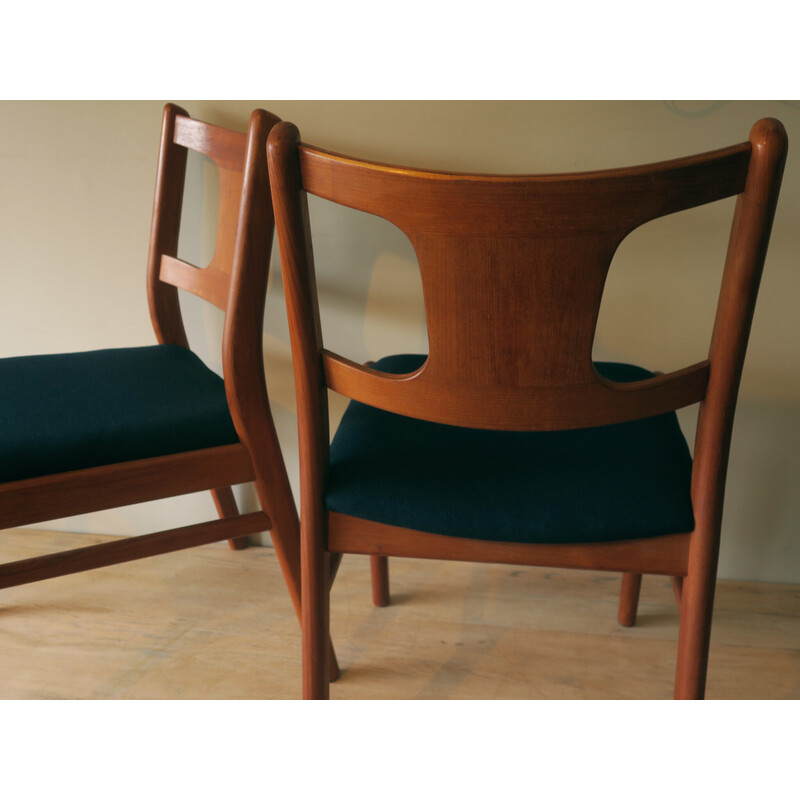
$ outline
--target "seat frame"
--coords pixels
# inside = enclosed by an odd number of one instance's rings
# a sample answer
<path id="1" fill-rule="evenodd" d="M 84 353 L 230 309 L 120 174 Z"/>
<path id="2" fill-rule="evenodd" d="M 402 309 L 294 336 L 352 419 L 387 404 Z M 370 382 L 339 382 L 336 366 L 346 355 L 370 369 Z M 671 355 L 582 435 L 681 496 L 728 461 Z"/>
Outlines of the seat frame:
<path id="1" fill-rule="evenodd" d="M 727 462 L 738 386 L 787 151 L 786 133 L 779 121 L 767 118 L 753 125 L 748 142 L 708 153 L 639 167 L 562 175 L 516 176 L 449 174 L 362 161 L 304 144 L 295 125 L 280 122 L 269 135 L 268 159 L 296 374 L 300 454 L 304 698 L 329 697 L 325 645 L 328 635 L 331 562 L 344 552 L 617 571 L 624 573 L 619 621 L 633 624 L 642 572 L 671 576 L 681 605 L 675 698 L 704 697 Z M 441 423 L 504 430 L 555 430 L 619 423 L 700 403 L 691 484 L 695 529 L 647 539 L 591 544 L 515 544 L 450 537 L 399 528 L 326 511 L 324 501 L 329 449 L 327 389 L 384 410 Z M 591 353 L 605 278 L 614 253 L 625 235 L 650 219 L 734 195 L 737 199 L 708 359 L 683 369 L 632 384 L 612 384 L 592 369 Z M 384 217 L 406 233 L 419 259 L 428 328 L 429 356 L 420 369 L 407 375 L 383 374 L 324 349 L 306 194 Z"/>
<path id="2" fill-rule="evenodd" d="M 178 288 L 204 298 L 225 312 L 222 348 L 222 366 L 228 405 L 239 443 L 26 479 L 0 485 L 0 528 L 16 527 L 58 518 L 210 489 L 220 519 L 0 565 L 0 589 L 227 539 L 235 550 L 247 546 L 248 535 L 269 531 L 297 615 L 300 609 L 299 521 L 269 405 L 262 352 L 263 318 L 274 226 L 265 156 L 267 135 L 280 118 L 260 109 L 252 113 L 246 134 L 195 120 L 175 104 L 164 107 L 148 259 L 147 286 L 150 315 L 158 343 L 189 347 L 179 304 Z M 188 150 L 206 155 L 218 168 L 220 193 L 215 254 L 204 269 L 178 259 L 178 243 Z M 240 515 L 231 486 L 252 481 L 262 510 Z M 335 656 L 331 648 L 330 677 L 338 675 Z"/>

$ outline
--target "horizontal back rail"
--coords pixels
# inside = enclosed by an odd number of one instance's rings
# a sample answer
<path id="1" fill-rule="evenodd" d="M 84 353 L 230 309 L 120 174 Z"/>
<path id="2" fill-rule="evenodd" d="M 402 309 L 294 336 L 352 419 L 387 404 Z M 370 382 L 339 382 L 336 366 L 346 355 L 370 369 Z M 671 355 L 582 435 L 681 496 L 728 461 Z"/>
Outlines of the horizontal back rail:
<path id="1" fill-rule="evenodd" d="M 220 170 L 233 171 L 241 171 L 247 143 L 247 134 L 224 128 L 186 116 L 176 116 L 173 141 L 176 144 L 204 155 L 213 161 Z"/>
<path id="2" fill-rule="evenodd" d="M 646 380 L 628 383 L 615 383 L 597 375 L 597 382 L 559 387 L 472 387 L 456 384 L 447 385 L 427 378 L 425 364 L 416 372 L 403 375 L 383 373 L 324 351 L 323 366 L 326 384 L 330 389 L 360 402 L 392 412 L 430 421 L 476 428 L 506 430 L 554 430 L 611 424 L 661 414 L 699 402 L 704 397 L 709 375 L 709 361 Z"/>
<path id="3" fill-rule="evenodd" d="M 165 255 L 161 257 L 160 268 L 160 280 L 174 287 L 183 289 L 213 304 L 224 311 L 227 310 L 229 287 L 228 275 L 224 271 L 208 267 L 202 269 L 175 257 Z"/>

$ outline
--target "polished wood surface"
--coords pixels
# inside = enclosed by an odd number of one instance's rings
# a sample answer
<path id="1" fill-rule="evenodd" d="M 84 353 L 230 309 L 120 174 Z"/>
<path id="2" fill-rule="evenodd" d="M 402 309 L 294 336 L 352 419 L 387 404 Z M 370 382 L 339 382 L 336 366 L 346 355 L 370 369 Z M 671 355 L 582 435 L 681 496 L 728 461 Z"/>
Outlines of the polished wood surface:
<path id="1" fill-rule="evenodd" d="M 240 514 L 231 485 L 219 488 L 210 490 L 218 514 L 220 518 L 240 516 Z M 229 539 L 230 548 L 235 550 L 244 549 L 249 545 L 249 540 L 245 537 Z"/>
<path id="2" fill-rule="evenodd" d="M 372 581 L 373 585 L 372 594 L 373 604 L 377 607 L 384 607 L 389 605 L 390 601 L 390 590 L 388 560 L 387 556 L 373 555 L 370 558 Z"/>
<path id="3" fill-rule="evenodd" d="M 173 145 L 182 148 L 181 156 L 188 148 L 200 153 L 215 163 L 219 177 L 219 215 L 217 220 L 215 249 L 210 263 L 202 270 L 180 260 L 168 250 L 160 253 L 159 281 L 194 293 L 226 311 L 231 287 L 231 276 L 235 260 L 244 175 L 243 158 L 248 145 L 247 135 L 198 121 L 179 114 L 174 120 Z M 257 203 L 266 204 L 267 214 L 265 221 L 269 220 L 269 199 L 262 196 L 256 199 Z M 271 125 L 278 121 L 277 117 L 265 114 L 265 124 Z M 250 177 L 260 182 L 266 179 L 265 174 Z M 250 234 L 269 235 L 267 226 L 267 234 L 254 230 Z M 265 209 L 252 209 L 262 213 Z M 157 252 L 151 257 L 158 258 Z"/>
<path id="4" fill-rule="evenodd" d="M 268 166 L 274 210 L 284 223 L 278 234 L 284 289 L 286 297 L 297 398 L 300 487 L 302 601 L 303 697 L 327 697 L 329 690 L 326 643 L 329 639 L 329 602 L 331 582 L 330 554 L 326 550 L 326 514 L 322 500 L 322 487 L 326 485 L 329 430 L 326 388 L 321 365 L 322 338 L 306 195 L 302 191 L 302 181 L 295 167 L 296 153 L 291 150 L 299 141 L 299 135 L 293 127 L 282 127 L 280 140 L 268 139 Z"/>
<path id="5" fill-rule="evenodd" d="M 167 456 L 157 459 L 144 459 L 0 484 L 0 518 L 4 527 L 18 526 L 141 502 L 200 491 L 223 484 L 226 480 L 236 484 L 252 481 L 255 475 L 249 453 L 240 443 Z"/>
<path id="6" fill-rule="evenodd" d="M 618 620 L 619 624 L 625 627 L 632 627 L 636 622 L 641 586 L 643 574 L 639 573 L 624 572 L 622 578 L 622 582 L 618 613 Z"/>
<path id="7" fill-rule="evenodd" d="M 676 697 L 702 697 L 705 689 L 707 662 L 728 458 L 737 396 L 759 285 L 765 259 L 787 154 L 788 140 L 782 124 L 773 118 L 756 122 L 750 133 L 751 158 L 744 189 L 737 199 L 709 353 L 712 368 L 706 395 L 700 405 L 695 439 L 692 494 L 696 526 L 689 553 L 690 570 L 681 585 L 681 625 L 676 676 Z"/>
<path id="8" fill-rule="evenodd" d="M 245 536 L 269 530 L 272 523 L 263 512 L 253 512 L 242 515 L 236 515 L 234 520 L 220 519 L 167 531 L 124 538 L 105 543 L 88 545 L 82 548 L 12 562 L 0 568 L 0 589 L 122 563 L 148 556 L 158 555 L 222 540 L 232 535 Z"/>
<path id="9" fill-rule="evenodd" d="M 766 119 L 754 124 L 748 141 L 721 150 L 657 164 L 599 172 L 541 176 L 499 176 L 441 173 L 373 163 L 331 153 L 302 142 L 296 126 L 283 122 L 274 127 L 268 141 L 269 167 L 296 376 L 300 453 L 305 698 L 328 698 L 324 650 L 329 624 L 329 559 L 331 551 L 477 560 L 543 564 L 683 576 L 675 698 L 703 698 L 726 467 L 738 383 L 787 151 L 786 131 L 778 120 Z M 436 422 L 500 430 L 556 430 L 608 424 L 650 416 L 700 401 L 692 487 L 696 527 L 631 547 L 627 558 L 598 561 L 599 546 L 530 546 L 511 556 L 512 547 L 392 529 L 352 518 L 344 521 L 326 513 L 323 503 L 329 444 L 327 394 L 327 388 L 385 410 Z M 599 377 L 592 364 L 592 347 L 604 282 L 614 252 L 627 234 L 648 220 L 738 194 L 712 342 L 707 360 L 633 384 L 615 384 Z M 386 375 L 325 350 L 319 311 L 307 200 L 307 193 L 389 219 L 409 237 L 420 264 L 430 352 L 423 366 L 411 375 Z M 636 618 L 635 591 L 629 578 L 623 620 Z"/>
<path id="10" fill-rule="evenodd" d="M 678 575 L 685 573 L 691 535 L 685 533 L 640 539 L 581 545 L 526 544 L 489 541 L 440 535 L 382 524 L 334 512 L 329 512 L 327 546 L 332 553 L 356 553 L 372 555 L 454 559 L 462 561 L 483 561 L 495 563 L 565 567 L 626 572 L 637 566 L 649 574 Z"/>
<path id="11" fill-rule="evenodd" d="M 600 425 L 649 416 L 697 402 L 704 396 L 709 364 L 705 362 L 637 383 L 617 385 L 598 376 L 592 365 L 592 347 L 603 287 L 612 257 L 625 235 L 651 219 L 741 192 L 748 171 L 749 145 L 745 143 L 721 151 L 647 166 L 601 172 L 538 176 L 452 175 L 363 162 L 301 144 L 298 153 L 304 189 L 312 194 L 386 218 L 407 234 L 418 258 L 428 324 L 429 354 L 425 365 L 409 376 L 386 376 L 333 354 L 324 354 L 325 376 L 329 388 L 360 401 L 388 410 L 447 424 L 513 430 L 541 430 Z"/>
<path id="12" fill-rule="evenodd" d="M 331 689 L 332 699 L 668 699 L 672 693 L 678 614 L 667 577 L 644 577 L 637 627 L 623 629 L 614 620 L 620 577 L 609 573 L 393 558 L 393 605 L 375 609 L 369 598 L 370 574 L 362 558 L 345 558 L 335 583 L 332 625 L 343 672 Z M 257 546 L 236 554 L 221 543 L 3 591 L 0 612 L 0 699 L 297 699 L 300 694 L 300 633 L 273 549 Z M 800 586 L 719 581 L 710 657 L 711 675 L 707 696 L 712 699 L 800 700 Z M 0 542 L 0 559 L 25 559 L 110 538 L 92 535 L 24 531 L 8 531 Z"/>

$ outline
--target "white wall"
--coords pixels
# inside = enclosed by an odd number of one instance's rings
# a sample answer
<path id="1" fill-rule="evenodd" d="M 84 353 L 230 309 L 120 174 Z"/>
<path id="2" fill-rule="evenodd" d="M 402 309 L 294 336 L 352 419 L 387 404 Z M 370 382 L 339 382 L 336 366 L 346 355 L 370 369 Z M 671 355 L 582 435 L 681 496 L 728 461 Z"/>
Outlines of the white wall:
<path id="1" fill-rule="evenodd" d="M 704 151 L 746 139 L 751 124 L 763 115 L 780 117 L 790 134 L 790 155 L 745 368 L 731 456 L 720 576 L 800 583 L 800 500 L 800 353 L 797 323 L 800 169 L 796 169 L 791 144 L 800 130 L 800 104 L 787 102 L 679 103 L 653 102 L 339 102 L 180 101 L 194 116 L 244 130 L 251 109 L 259 105 L 297 123 L 305 140 L 324 147 L 374 159 L 422 167 L 494 172 L 570 171 L 630 165 Z M 0 262 L 6 290 L 0 296 L 0 356 L 152 343 L 143 280 L 161 112 L 161 102 L 13 103 L 0 103 L 0 213 L 3 247 Z M 598 330 L 595 355 L 667 370 L 705 357 L 727 238 L 731 200 L 654 222 L 633 233 L 623 244 L 612 266 Z M 359 360 L 396 351 L 425 351 L 425 328 L 414 256 L 405 237 L 382 220 L 312 202 L 321 304 L 330 330 L 327 344 Z M 294 390 L 280 274 L 273 268 L 268 296 L 264 344 L 274 412 L 292 480 L 297 472 Z M 53 527 L 127 534 L 191 521 L 214 513 L 210 500 L 204 495 L 54 522 Z M 192 174 L 197 191 L 187 209 L 190 223 L 183 253 L 201 261 L 211 255 L 207 221 L 213 217 L 214 172 L 198 164 Z M 221 314 L 191 297 L 185 305 L 190 336 L 216 367 Z M 690 440 L 694 411 L 686 410 L 680 416 Z M 332 413 L 335 418 L 344 405 L 334 398 Z"/>

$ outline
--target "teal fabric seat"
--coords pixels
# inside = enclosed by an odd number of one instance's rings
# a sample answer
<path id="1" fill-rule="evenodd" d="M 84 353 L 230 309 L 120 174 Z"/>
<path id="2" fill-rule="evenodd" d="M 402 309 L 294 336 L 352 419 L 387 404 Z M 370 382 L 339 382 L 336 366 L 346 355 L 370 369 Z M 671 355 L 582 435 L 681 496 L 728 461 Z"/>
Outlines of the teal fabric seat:
<path id="1" fill-rule="evenodd" d="M 641 538 L 692 530 L 694 522 L 690 492 L 692 458 L 674 413 L 610 426 L 555 432 L 519 432 L 474 430 L 422 421 L 382 411 L 354 401 L 349 406 L 332 441 L 326 503 L 328 510 L 395 526 L 451 536 L 521 543 L 586 543 Z M 626 382 L 652 377 L 653 373 L 634 365 L 597 362 L 596 369 L 610 380 Z M 425 355 L 397 355 L 379 360 L 373 368 L 398 375 L 413 371 L 423 363 Z"/>
<path id="2" fill-rule="evenodd" d="M 4 482 L 235 443 L 239 441 L 227 405 L 223 380 L 190 351 L 173 345 L 100 350 L 87 352 L 0 359 L 0 481 Z"/>

